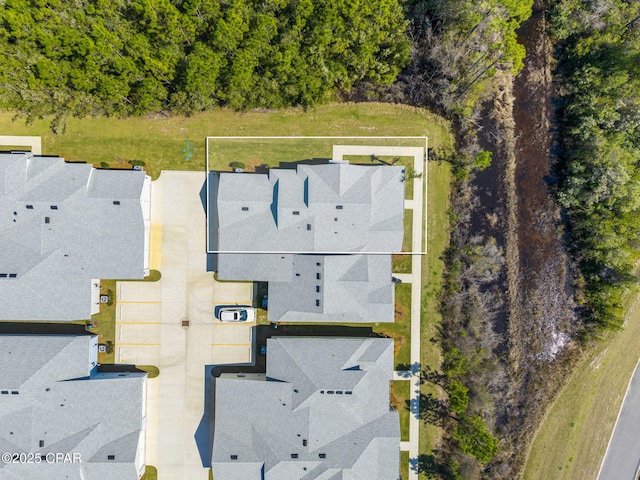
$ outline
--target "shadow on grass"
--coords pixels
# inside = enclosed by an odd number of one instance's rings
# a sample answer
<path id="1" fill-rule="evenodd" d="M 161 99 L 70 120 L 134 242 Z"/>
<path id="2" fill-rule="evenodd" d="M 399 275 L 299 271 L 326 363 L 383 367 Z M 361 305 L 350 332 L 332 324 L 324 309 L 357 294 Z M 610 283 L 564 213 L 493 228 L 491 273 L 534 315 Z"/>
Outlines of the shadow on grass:
<path id="1" fill-rule="evenodd" d="M 423 473 L 429 478 L 449 478 L 450 472 L 439 451 L 434 450 L 433 453 L 427 454 L 419 454 L 417 458 L 411 458 L 409 461 L 411 470 L 418 473 Z"/>
<path id="2" fill-rule="evenodd" d="M 415 404 L 415 400 L 407 400 L 406 405 L 414 416 L 427 423 L 438 426 L 443 426 L 446 419 L 451 418 L 449 414 L 449 409 L 446 403 L 441 400 L 430 393 L 420 393 L 419 398 L 420 408 L 418 413 Z"/>
<path id="3" fill-rule="evenodd" d="M 420 367 L 419 363 L 416 362 L 411 364 L 402 363 L 397 365 L 396 371 L 400 374 L 401 378 L 405 378 L 408 379 L 412 377 L 416 373 L 418 373 Z M 422 379 L 421 382 L 422 384 Z"/>

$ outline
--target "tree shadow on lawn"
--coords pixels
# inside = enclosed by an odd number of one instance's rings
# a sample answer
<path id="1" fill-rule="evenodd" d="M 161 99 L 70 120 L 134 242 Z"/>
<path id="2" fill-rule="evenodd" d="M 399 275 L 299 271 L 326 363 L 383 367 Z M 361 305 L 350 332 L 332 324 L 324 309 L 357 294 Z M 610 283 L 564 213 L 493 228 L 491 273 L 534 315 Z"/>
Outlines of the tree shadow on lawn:
<path id="1" fill-rule="evenodd" d="M 437 477 L 438 479 L 440 475 L 447 475 L 451 473 L 444 462 L 441 452 L 434 450 L 433 453 L 427 454 L 419 454 L 417 458 L 411 458 L 409 461 L 411 470 L 418 473 L 422 473 L 426 474 L 427 478 L 432 478 Z"/>

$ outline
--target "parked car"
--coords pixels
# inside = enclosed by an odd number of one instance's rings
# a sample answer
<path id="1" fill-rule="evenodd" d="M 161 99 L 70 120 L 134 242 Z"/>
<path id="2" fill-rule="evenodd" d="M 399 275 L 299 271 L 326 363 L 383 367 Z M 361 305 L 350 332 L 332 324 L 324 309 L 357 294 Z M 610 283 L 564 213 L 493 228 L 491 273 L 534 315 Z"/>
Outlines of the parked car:
<path id="1" fill-rule="evenodd" d="M 217 306 L 214 310 L 214 314 L 217 319 L 224 322 L 250 322 L 255 320 L 255 311 L 252 307 L 235 305 L 236 306 Z"/>

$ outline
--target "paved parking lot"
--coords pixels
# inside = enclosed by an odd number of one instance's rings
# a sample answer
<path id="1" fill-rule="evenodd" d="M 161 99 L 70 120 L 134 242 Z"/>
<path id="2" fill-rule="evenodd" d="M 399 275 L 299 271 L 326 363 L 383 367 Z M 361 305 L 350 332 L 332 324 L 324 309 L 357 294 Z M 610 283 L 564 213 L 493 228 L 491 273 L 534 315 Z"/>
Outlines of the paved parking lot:
<path id="1" fill-rule="evenodd" d="M 152 183 L 151 198 L 151 268 L 161 270 L 162 278 L 156 282 L 118 282 L 116 290 L 116 363 L 158 366 L 161 374 L 148 382 L 147 441 L 147 464 L 157 467 L 159 480 L 208 480 L 208 469 L 203 466 L 203 458 L 208 462 L 208 452 L 204 441 L 208 438 L 208 420 L 205 415 L 205 375 L 207 365 L 251 362 L 252 323 L 222 323 L 213 318 L 215 305 L 236 304 L 252 304 L 252 283 L 215 282 L 212 272 L 206 272 L 206 221 L 200 193 L 205 180 L 204 172 L 164 171 L 158 180 Z M 183 326 L 183 321 L 188 321 L 189 326 Z"/>

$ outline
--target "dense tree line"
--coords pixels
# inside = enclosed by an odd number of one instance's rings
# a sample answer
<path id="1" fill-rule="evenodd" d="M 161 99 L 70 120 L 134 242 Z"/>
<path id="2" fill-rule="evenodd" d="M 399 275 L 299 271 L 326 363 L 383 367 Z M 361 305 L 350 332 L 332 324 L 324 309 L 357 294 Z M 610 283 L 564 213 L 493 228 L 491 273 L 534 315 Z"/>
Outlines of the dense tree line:
<path id="1" fill-rule="evenodd" d="M 401 77 L 406 84 L 404 90 L 405 100 L 412 104 L 436 106 L 443 109 L 445 113 L 468 117 L 478 105 L 478 101 L 489 88 L 489 82 L 499 70 L 516 73 L 521 70 L 526 53 L 524 47 L 518 43 L 516 31 L 522 22 L 531 16 L 533 0 L 409 0 L 407 7 L 410 36 L 414 44 L 411 65 Z"/>
<path id="2" fill-rule="evenodd" d="M 31 118 L 55 114 L 54 126 L 63 124 L 67 116 L 142 114 L 165 109 L 187 113 L 225 105 L 235 109 L 260 107 L 275 108 L 292 105 L 313 105 L 334 98 L 337 93 L 349 92 L 358 81 L 386 85 L 391 83 L 408 60 L 409 50 L 404 14 L 398 0 L 76 0 L 5 0 L 0 7 L 0 43 L 3 54 L 0 60 L 0 106 L 21 111 Z"/>
<path id="3" fill-rule="evenodd" d="M 583 300 L 590 317 L 598 326 L 618 328 L 623 322 L 621 298 L 623 292 L 636 281 L 631 272 L 639 256 L 640 204 L 640 10 L 637 2 L 610 0 L 598 3 L 576 0 L 557 1 L 551 12 L 555 35 L 563 43 L 559 74 L 565 91 L 563 109 L 560 201 L 569 213 L 573 245 L 582 275 Z"/>

